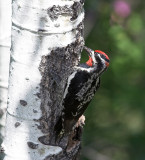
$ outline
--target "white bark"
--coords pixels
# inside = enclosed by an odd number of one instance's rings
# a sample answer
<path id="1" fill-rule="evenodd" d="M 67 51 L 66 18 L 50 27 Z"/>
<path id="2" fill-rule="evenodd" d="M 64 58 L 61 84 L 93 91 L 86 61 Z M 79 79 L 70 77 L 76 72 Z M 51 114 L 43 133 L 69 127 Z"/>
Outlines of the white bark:
<path id="1" fill-rule="evenodd" d="M 32 1 L 24 0 L 13 0 L 12 9 L 13 7 L 12 24 L 12 35 L 11 58 L 10 70 L 9 83 L 8 104 L 7 115 L 6 132 L 6 136 L 3 145 L 6 155 L 4 160 L 33 160 L 50 159 L 48 157 L 59 154 L 62 150 L 62 148 L 58 146 L 45 145 L 38 140 L 39 138 L 49 134 L 50 130 L 49 126 L 45 127 L 45 131 L 42 130 L 41 127 L 42 120 L 45 114 L 43 111 L 45 110 L 48 119 L 53 116 L 48 114 L 51 112 L 50 104 L 45 104 L 46 101 L 52 102 L 53 100 L 49 94 L 43 95 L 41 90 L 42 88 L 41 83 L 43 83 L 42 79 L 43 67 L 39 64 L 46 64 L 46 59 L 42 57 L 52 56 L 52 50 L 53 50 L 59 47 L 62 48 L 67 46 L 75 42 L 76 40 L 80 42 L 84 40 L 80 35 L 76 37 L 79 31 L 76 29 L 83 20 L 84 16 L 84 12 L 80 12 L 77 16 L 69 12 L 69 10 L 75 2 L 80 2 L 77 0 L 68 1 L 60 0 L 55 0 L 51 1 L 47 0 L 30 0 Z M 54 9 L 54 13 L 51 15 L 52 11 L 57 5 L 63 8 L 68 8 L 63 12 L 62 10 L 61 14 Z M 76 60 L 73 65 L 77 64 L 79 59 L 79 55 L 78 53 Z M 63 79 L 63 84 L 67 76 L 65 74 L 65 79 Z M 58 63 L 60 62 L 59 58 L 57 59 Z M 56 114 L 54 118 L 56 122 Z M 51 11 L 48 10 L 52 7 Z M 57 17 L 51 17 L 55 15 Z M 47 99 L 43 98 L 47 96 Z M 46 121 L 46 126 L 48 122 Z M 57 96 L 61 97 L 62 95 Z"/>
<path id="2" fill-rule="evenodd" d="M 0 1 L 0 118 L 0 138 L 2 139 L 4 135 L 4 130 L 6 115 L 7 97 L 8 82 L 9 66 L 10 53 L 11 33 L 11 0 L 3 0 L 5 1 Z"/>

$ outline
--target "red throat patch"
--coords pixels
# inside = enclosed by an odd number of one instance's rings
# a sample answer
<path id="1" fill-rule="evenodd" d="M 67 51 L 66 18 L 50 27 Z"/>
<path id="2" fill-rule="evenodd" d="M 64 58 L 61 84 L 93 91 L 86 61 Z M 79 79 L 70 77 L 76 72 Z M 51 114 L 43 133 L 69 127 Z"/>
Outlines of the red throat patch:
<path id="1" fill-rule="evenodd" d="M 93 63 L 93 61 L 91 57 L 89 55 L 89 60 L 85 63 L 89 66 L 92 67 Z"/>

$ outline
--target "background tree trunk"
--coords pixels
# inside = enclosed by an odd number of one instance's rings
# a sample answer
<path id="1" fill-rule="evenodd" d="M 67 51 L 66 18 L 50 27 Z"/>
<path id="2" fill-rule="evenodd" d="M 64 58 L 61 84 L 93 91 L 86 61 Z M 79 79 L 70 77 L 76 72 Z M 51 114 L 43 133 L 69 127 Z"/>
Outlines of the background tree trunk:
<path id="1" fill-rule="evenodd" d="M 44 0 L 34 0 L 30 1 L 26 0 L 13 0 L 12 30 L 12 35 L 11 58 L 9 83 L 8 106 L 7 114 L 6 135 L 3 145 L 6 155 L 4 160 L 38 160 L 43 159 L 47 160 L 51 159 L 66 160 L 74 160 L 78 158 L 80 147 L 80 140 L 73 140 L 72 137 L 76 134 L 73 132 L 68 136 L 63 137 L 58 143 L 55 143 L 54 127 L 61 114 L 62 106 L 61 106 L 65 85 L 68 77 L 73 70 L 73 67 L 79 63 L 82 49 L 84 44 L 83 33 L 83 24 L 84 16 L 83 5 L 84 5 L 82 0 L 71 1 L 56 0 L 52 1 Z"/>
<path id="2" fill-rule="evenodd" d="M 7 97 L 8 83 L 9 65 L 10 54 L 11 32 L 11 2 L 10 0 L 6 0 L 4 1 L 0 1 L 0 145 L 1 147 L 2 140 L 4 136 L 4 130 L 6 115 Z M 2 159 L 2 152 L 0 155 L 0 160 Z"/>

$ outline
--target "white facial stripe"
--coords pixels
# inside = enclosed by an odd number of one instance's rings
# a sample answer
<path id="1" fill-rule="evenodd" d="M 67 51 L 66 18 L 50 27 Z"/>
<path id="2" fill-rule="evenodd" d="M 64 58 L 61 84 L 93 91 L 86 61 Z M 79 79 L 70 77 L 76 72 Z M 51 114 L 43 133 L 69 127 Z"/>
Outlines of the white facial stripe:
<path id="1" fill-rule="evenodd" d="M 89 68 L 85 68 L 76 66 L 75 68 L 78 70 L 85 71 L 89 72 L 89 73 L 95 69 L 93 67 Z"/>
<path id="2" fill-rule="evenodd" d="M 100 54 L 98 54 L 99 57 L 103 64 L 105 64 L 106 61 L 102 58 Z"/>

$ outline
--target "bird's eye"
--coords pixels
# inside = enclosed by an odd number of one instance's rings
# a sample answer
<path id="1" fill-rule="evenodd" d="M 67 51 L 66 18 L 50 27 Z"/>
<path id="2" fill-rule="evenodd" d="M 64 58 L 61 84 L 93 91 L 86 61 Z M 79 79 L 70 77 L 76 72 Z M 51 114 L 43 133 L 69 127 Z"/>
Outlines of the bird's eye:
<path id="1" fill-rule="evenodd" d="M 108 57 L 107 59 L 105 55 L 101 54 L 100 53 L 101 58 L 105 60 L 107 62 L 109 62 L 109 60 Z"/>
<path id="2" fill-rule="evenodd" d="M 103 52 L 99 50 L 95 50 L 95 52 L 101 56 L 101 58 L 108 62 L 109 62 L 109 57 Z"/>
<path id="3" fill-rule="evenodd" d="M 100 54 L 101 58 L 103 58 L 105 61 L 106 57 L 102 54 Z"/>

